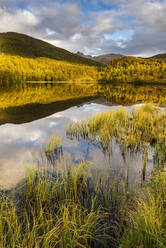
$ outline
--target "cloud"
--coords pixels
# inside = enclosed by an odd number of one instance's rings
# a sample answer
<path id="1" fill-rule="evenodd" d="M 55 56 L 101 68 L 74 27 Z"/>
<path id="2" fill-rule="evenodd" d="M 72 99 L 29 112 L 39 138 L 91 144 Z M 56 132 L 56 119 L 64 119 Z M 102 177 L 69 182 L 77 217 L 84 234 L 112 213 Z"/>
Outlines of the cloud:
<path id="1" fill-rule="evenodd" d="M 45 25 L 44 26 L 56 31 L 57 33 L 62 34 L 66 37 L 75 34 L 81 25 L 81 20 L 80 22 L 79 15 L 80 17 L 82 13 L 79 9 L 76 4 L 70 4 L 66 3 L 66 4 L 65 4 L 54 3 L 50 4 L 41 8 L 39 14 L 41 18 L 41 25 Z"/>
<path id="2" fill-rule="evenodd" d="M 25 10 L 17 9 L 14 11 L 4 8 L 0 8 L 0 32 L 13 31 L 17 32 L 21 32 L 35 35 L 36 31 L 35 26 L 36 28 L 39 23 L 39 22 L 38 18 L 29 11 Z"/>
<path id="3" fill-rule="evenodd" d="M 89 15 L 90 20 L 92 20 L 92 24 L 90 28 L 86 31 L 89 31 L 92 35 L 99 34 L 99 35 L 113 32 L 122 27 L 122 23 L 121 22 L 118 18 L 116 13 L 114 10 L 110 10 L 108 11 L 102 11 Z"/>
<path id="4" fill-rule="evenodd" d="M 162 1 L 138 0 L 134 2 L 130 0 L 123 6 L 123 15 L 129 18 L 129 17 L 133 19 L 132 24 L 134 27 L 135 31 L 133 35 L 132 40 L 126 42 L 126 49 L 129 54 L 140 54 L 151 55 L 160 52 L 166 52 L 166 34 L 165 29 L 166 31 L 166 20 L 165 16 L 166 10 L 166 2 Z"/>
<path id="5" fill-rule="evenodd" d="M 80 0 L 76 1 L 72 0 L 61 1 L 49 0 L 40 0 L 36 1 L 28 0 L 0 0 L 0 32 L 14 31 L 28 34 L 45 40 L 53 44 L 64 48 L 74 52 L 79 51 L 96 55 L 106 53 L 121 53 L 131 55 L 140 55 L 144 56 L 166 51 L 166 20 L 165 16 L 166 10 L 166 1 L 152 0 L 92 0 L 94 1 Z"/>

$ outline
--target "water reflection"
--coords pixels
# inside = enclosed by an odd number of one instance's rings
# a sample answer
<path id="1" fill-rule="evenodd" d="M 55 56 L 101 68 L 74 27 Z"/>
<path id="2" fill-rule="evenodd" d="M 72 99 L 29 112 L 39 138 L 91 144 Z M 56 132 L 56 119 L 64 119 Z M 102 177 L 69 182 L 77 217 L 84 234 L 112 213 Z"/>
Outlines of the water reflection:
<path id="1" fill-rule="evenodd" d="M 70 157 L 73 162 L 77 163 L 81 160 L 87 160 L 93 162 L 98 168 L 108 168 L 108 165 L 115 170 L 119 170 L 119 166 L 123 168 L 130 166 L 130 179 L 133 180 L 142 173 L 142 159 L 138 153 L 133 156 L 127 155 L 125 164 L 118 147 L 114 148 L 113 156 L 109 160 L 109 156 L 104 156 L 103 152 L 97 147 L 85 140 L 80 141 L 67 139 L 65 135 L 66 131 L 66 127 L 70 122 L 90 118 L 94 113 L 113 108 L 117 108 L 121 105 L 129 105 L 151 101 L 159 104 L 163 106 L 166 102 L 166 86 L 161 86 L 162 90 L 156 86 L 146 86 L 146 88 L 141 88 L 144 86 L 124 85 L 97 85 L 93 86 L 89 84 L 83 85 L 66 85 L 62 84 L 56 85 L 39 85 L 23 85 L 11 88 L 7 90 L 2 89 L 0 95 L 0 150 L 0 183 L 4 188 L 8 189 L 14 186 L 24 178 L 28 166 L 29 167 L 41 157 L 41 143 L 45 144 L 46 140 L 54 133 L 64 136 L 63 145 L 63 151 L 66 158 Z M 149 154 L 147 167 L 150 172 L 152 167 L 152 156 L 153 150 Z M 154 89 L 154 95 L 150 94 Z M 51 159 L 49 163 L 54 163 Z"/>
<path id="2" fill-rule="evenodd" d="M 115 104 L 120 104 L 128 106 L 130 105 L 144 103 L 152 103 L 156 104 L 160 106 L 166 106 L 166 85 L 157 85 L 151 84 L 153 85 L 145 84 L 146 85 L 138 84 L 104 84 L 102 88 L 102 95 L 106 97 L 107 101 L 111 102 Z"/>
<path id="3" fill-rule="evenodd" d="M 1 185 L 6 188 L 10 188 L 19 182 L 24 176 L 28 165 L 30 166 L 41 157 L 41 143 L 45 144 L 46 140 L 54 133 L 64 136 L 63 145 L 63 151 L 66 158 L 70 157 L 74 163 L 78 163 L 82 160 L 87 160 L 94 163 L 99 168 L 106 168 L 109 166 L 115 169 L 119 170 L 119 166 L 124 167 L 124 161 L 120 151 L 117 147 L 114 151 L 113 155 L 109 161 L 109 157 L 105 157 L 102 150 L 85 140 L 81 141 L 67 139 L 65 135 L 66 131 L 66 126 L 72 121 L 82 120 L 90 117 L 95 113 L 112 108 L 117 108 L 120 106 L 112 106 L 112 107 L 100 104 L 94 102 L 90 102 L 78 107 L 72 107 L 64 111 L 60 112 L 39 120 L 28 123 L 18 125 L 12 124 L 8 124 L 0 126 L 0 175 L 1 173 L 0 181 Z M 130 159 L 130 155 L 127 159 L 126 166 L 134 165 L 134 167 L 131 166 L 130 176 L 131 180 L 134 180 L 135 176 L 141 173 L 142 168 L 140 164 L 141 158 L 136 155 Z"/>
<path id="4" fill-rule="evenodd" d="M 89 103 L 82 106 L 76 108 L 76 106 L 42 119 L 28 123 L 17 125 L 13 124 L 9 124 L 1 125 L 0 128 L 0 183 L 7 187 L 11 187 L 20 180 L 20 178 L 26 170 L 27 164 L 32 164 L 35 158 L 39 158 L 40 156 L 41 146 L 42 142 L 44 145 L 48 138 L 52 133 L 56 133 L 63 136 L 65 135 L 66 127 L 70 122 L 74 120 L 85 119 L 91 116 L 96 112 L 108 109 L 110 107 L 94 103 Z M 73 161 L 78 161 L 78 159 L 84 159 L 87 157 L 84 151 L 84 145 L 76 141 L 70 141 L 65 137 L 63 144 L 64 150 L 66 155 L 71 154 Z M 92 159 L 93 155 L 92 153 L 89 159 Z"/>

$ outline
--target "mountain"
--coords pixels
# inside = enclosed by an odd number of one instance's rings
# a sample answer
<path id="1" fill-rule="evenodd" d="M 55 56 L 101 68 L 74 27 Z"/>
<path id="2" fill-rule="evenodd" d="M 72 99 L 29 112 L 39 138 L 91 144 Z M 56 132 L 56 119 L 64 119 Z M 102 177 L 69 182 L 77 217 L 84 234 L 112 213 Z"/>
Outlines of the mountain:
<path id="1" fill-rule="evenodd" d="M 0 33 L 0 53 L 3 53 L 13 55 L 18 55 L 24 57 L 32 58 L 41 57 L 45 57 L 62 61 L 64 61 L 81 64 L 96 66 L 100 65 L 101 64 L 93 60 L 81 57 L 66 50 L 52 45 L 44 41 L 31 37 L 27 35 L 13 32 L 8 32 L 6 33 Z"/>
<path id="2" fill-rule="evenodd" d="M 101 55 L 93 58 L 98 62 L 105 64 L 109 63 L 111 60 L 124 57 L 124 55 L 118 54 L 104 54 L 106 55 Z"/>
<path id="3" fill-rule="evenodd" d="M 100 63 L 105 64 L 109 63 L 111 60 L 124 57 L 124 55 L 118 54 L 106 54 L 98 56 L 96 56 L 86 55 L 78 51 L 76 54 L 82 57 L 91 59 Z"/>
<path id="4" fill-rule="evenodd" d="M 154 59 L 166 59 L 166 53 L 162 54 L 158 54 L 153 56 L 148 59 L 152 59 L 150 58 Z"/>
<path id="5" fill-rule="evenodd" d="M 78 51 L 76 54 L 79 56 L 93 60 L 94 60 L 94 57 L 90 55 L 86 55 Z"/>

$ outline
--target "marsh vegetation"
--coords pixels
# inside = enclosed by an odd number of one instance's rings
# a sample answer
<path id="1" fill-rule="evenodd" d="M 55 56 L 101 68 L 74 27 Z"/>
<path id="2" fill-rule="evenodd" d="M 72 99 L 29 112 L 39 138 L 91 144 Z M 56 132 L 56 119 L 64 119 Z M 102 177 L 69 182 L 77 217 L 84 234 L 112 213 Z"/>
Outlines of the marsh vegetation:
<path id="1" fill-rule="evenodd" d="M 73 248 L 80 247 L 135 247 L 135 245 L 151 248 L 156 247 L 165 248 L 165 201 L 166 179 L 165 172 L 160 170 L 156 171 L 148 182 L 140 187 L 128 184 L 128 170 L 124 178 L 121 173 L 115 174 L 110 170 L 105 173 L 94 169 L 84 162 L 74 165 L 70 162 L 61 162 L 61 166 L 53 170 L 48 167 L 40 168 L 29 171 L 26 180 L 6 195 L 5 193 L 1 192 L 0 224 L 1 231 L 0 242 L 1 247 L 69 247 Z"/>
<path id="2" fill-rule="evenodd" d="M 121 108 L 115 111 L 113 110 L 96 115 L 89 120 L 74 122 L 70 124 L 67 130 L 67 135 L 71 138 L 76 137 L 77 139 L 84 138 L 89 140 L 93 143 L 100 143 L 101 149 L 110 151 L 115 141 L 120 147 L 123 155 L 128 149 L 131 152 L 145 151 L 149 147 L 147 146 L 152 146 L 157 143 L 164 143 L 166 138 L 166 111 L 158 108 L 150 104 L 146 104 L 141 106 L 143 107 L 136 108 L 130 111 L 123 108 Z"/>
<path id="3" fill-rule="evenodd" d="M 148 150 L 148 146 L 154 146 L 153 164 L 154 166 L 153 172 L 149 178 L 145 181 L 141 179 L 137 182 L 131 183 L 129 177 L 129 167 L 124 171 L 118 170 L 114 170 L 108 165 L 107 169 L 99 168 L 87 162 L 80 162 L 74 165 L 71 160 L 63 158 L 63 138 L 54 134 L 47 140 L 43 150 L 47 160 L 42 160 L 35 169 L 29 171 L 25 180 L 9 192 L 1 192 L 0 225 L 1 232 L 0 241 L 0 247 L 36 247 L 69 247 L 73 248 L 82 247 L 131 247 L 140 246 L 150 248 L 156 247 L 164 248 L 166 244 L 166 228 L 165 224 L 166 209 L 165 205 L 166 199 L 166 174 L 165 170 L 166 156 L 166 148 L 165 144 L 166 138 L 166 111 L 150 104 L 130 110 L 121 109 L 105 112 L 98 114 L 86 121 L 71 123 L 66 132 L 70 138 L 87 139 L 95 144 L 99 143 L 104 152 L 111 151 L 115 141 L 121 147 L 121 151 L 124 155 L 129 149 L 132 153 L 141 152 L 144 154 L 143 169 L 145 169 Z M 61 157 L 60 163 L 55 163 L 60 155 Z"/>
<path id="4" fill-rule="evenodd" d="M 90 169 L 85 163 L 81 163 L 76 167 L 69 162 L 64 170 L 58 169 L 52 174 L 47 171 L 47 169 L 30 171 L 29 175 L 23 185 L 18 186 L 17 190 L 10 193 L 8 197 L 1 195 L 1 209 L 0 213 L 1 225 L 1 232 L 0 243 L 1 247 L 74 247 L 102 247 L 109 246 L 110 242 L 115 245 L 114 237 L 122 227 L 125 213 L 124 212 L 127 205 L 130 200 L 127 200 L 127 186 L 120 177 L 120 175 L 109 177 L 105 180 L 99 173 L 97 178 L 94 173 L 93 176 Z"/>

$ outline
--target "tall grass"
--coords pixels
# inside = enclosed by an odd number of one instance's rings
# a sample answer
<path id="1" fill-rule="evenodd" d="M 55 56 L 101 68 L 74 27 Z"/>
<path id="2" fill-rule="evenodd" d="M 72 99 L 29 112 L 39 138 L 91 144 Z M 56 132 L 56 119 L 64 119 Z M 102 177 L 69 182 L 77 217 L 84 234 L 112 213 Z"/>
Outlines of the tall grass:
<path id="1" fill-rule="evenodd" d="M 143 160 L 142 177 L 143 182 L 145 179 L 149 145 L 150 146 L 154 146 L 153 162 L 155 166 L 154 172 L 150 181 L 139 184 L 142 187 L 136 187 L 133 194 L 128 190 L 128 171 L 126 172 L 126 176 L 124 181 L 124 192 L 123 197 L 120 202 L 121 208 L 119 212 L 120 218 L 118 224 L 117 236 L 116 237 L 119 241 L 117 247 L 124 248 L 132 248 L 136 247 L 145 248 L 162 248 L 166 247 L 166 163 L 166 148 L 165 144 L 166 140 L 166 111 L 158 108 L 150 104 L 128 111 L 122 108 L 118 110 L 105 112 L 96 115 L 89 120 L 83 122 L 71 123 L 67 130 L 68 137 L 80 139 L 82 138 L 90 140 L 90 142 L 99 144 L 104 151 L 109 151 L 115 141 L 120 147 L 123 156 L 127 151 L 134 152 L 141 152 Z M 117 178 L 113 180 L 115 186 Z M 119 196 L 119 191 L 115 193 Z M 127 201 L 129 197 L 132 201 Z M 114 202 L 112 198 L 112 203 Z"/>
<path id="2" fill-rule="evenodd" d="M 128 182 L 128 171 L 127 169 L 125 178 L 122 178 L 121 174 L 115 175 L 111 174 L 104 177 L 100 174 L 96 174 L 85 165 L 85 163 L 81 163 L 78 167 L 70 164 L 62 171 L 58 170 L 53 174 L 46 168 L 41 170 L 37 169 L 29 171 L 26 181 L 6 196 L 5 192 L 0 194 L 1 201 L 0 210 L 0 247 L 4 248 L 7 247 L 31 248 L 44 247 L 68 247 L 72 248 L 83 247 L 119 247 L 124 248 L 141 247 L 151 248 L 155 247 L 164 248 L 166 244 L 166 178 L 165 172 L 155 172 L 147 187 L 148 188 L 130 188 Z"/>
<path id="3" fill-rule="evenodd" d="M 95 144 L 95 142 L 99 143 L 104 150 L 109 150 L 110 147 L 112 147 L 112 142 L 115 141 L 120 147 L 123 155 L 128 150 L 135 152 L 140 151 L 145 152 L 148 145 L 153 145 L 159 142 L 166 142 L 166 111 L 158 108 L 150 104 L 146 104 L 141 107 L 136 108 L 131 111 L 121 108 L 117 110 L 112 110 L 98 114 L 91 118 L 87 121 L 78 122 L 70 124 L 67 130 L 67 136 L 71 138 L 75 137 L 80 139 L 81 138 L 86 138 Z"/>
<path id="4" fill-rule="evenodd" d="M 166 143 L 158 143 L 155 148 L 154 154 L 153 157 L 153 162 L 155 165 L 157 169 L 162 170 L 166 170 Z"/>
<path id="5" fill-rule="evenodd" d="M 86 247 L 109 247 L 109 243 L 116 244 L 114 238 L 122 228 L 126 210 L 129 200 L 127 196 L 127 185 L 121 175 L 111 175 L 106 178 L 99 174 L 92 171 L 85 163 L 80 163 L 77 167 L 69 163 L 64 170 L 58 169 L 52 173 L 47 168 L 39 170 L 35 169 L 30 171 L 24 183 L 20 185 L 6 196 L 5 194 L 1 194 L 0 223 L 0 247 L 25 247 L 29 248 L 34 247 Z"/>
<path id="6" fill-rule="evenodd" d="M 55 135 L 57 134 L 52 134 L 50 138 L 46 141 L 45 151 L 45 155 L 46 155 L 48 162 L 49 160 L 52 165 L 54 165 L 56 161 L 56 160 L 61 159 L 61 158 L 63 154 L 63 148 L 62 146 L 63 142 L 63 138 L 60 136 Z"/>
<path id="7" fill-rule="evenodd" d="M 120 246 L 118 247 L 125 248 L 141 247 L 148 248 L 155 248 L 153 247 L 162 248 L 166 248 L 166 172 L 160 172 L 153 175 L 149 187 L 142 192 L 139 196 L 133 203 L 131 209 L 128 210 L 127 219 L 127 227 L 120 241 Z"/>

